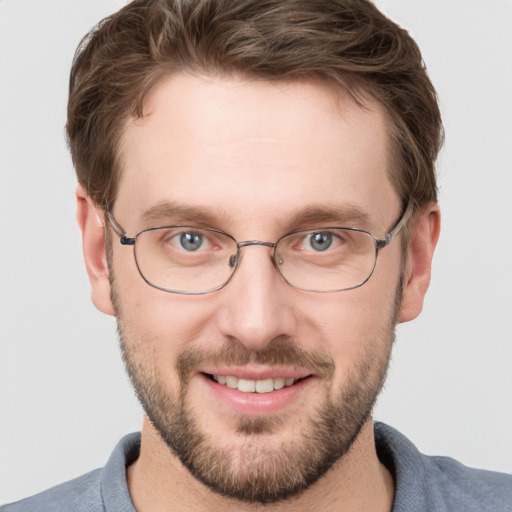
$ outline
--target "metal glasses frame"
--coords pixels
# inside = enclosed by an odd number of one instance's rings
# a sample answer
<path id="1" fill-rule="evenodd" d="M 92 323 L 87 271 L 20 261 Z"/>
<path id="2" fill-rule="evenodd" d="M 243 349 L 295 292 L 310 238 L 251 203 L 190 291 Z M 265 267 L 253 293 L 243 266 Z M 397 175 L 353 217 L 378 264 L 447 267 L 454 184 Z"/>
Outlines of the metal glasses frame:
<path id="1" fill-rule="evenodd" d="M 296 230 L 282 236 L 275 242 L 270 242 L 254 240 L 239 242 L 229 234 L 217 229 L 185 225 L 157 226 L 142 230 L 133 237 L 128 237 L 111 212 L 107 212 L 107 218 L 115 233 L 119 236 L 121 245 L 134 246 L 139 235 L 145 232 L 169 228 L 184 227 L 200 229 L 224 235 L 233 240 L 237 247 L 237 253 L 230 258 L 229 265 L 234 268 L 228 279 L 219 286 L 204 291 L 194 292 L 170 289 L 162 287 L 148 280 L 140 268 L 134 250 L 134 258 L 139 273 L 145 282 L 155 288 L 170 293 L 176 293 L 186 295 L 200 295 L 215 292 L 226 286 L 235 274 L 240 264 L 241 258 L 241 248 L 258 245 L 273 248 L 272 260 L 277 271 L 290 286 L 301 290 L 322 293 L 345 291 L 360 287 L 368 281 L 374 272 L 379 251 L 389 245 L 396 236 L 404 227 L 413 214 L 413 205 L 409 202 L 407 207 L 394 225 L 383 238 L 378 238 L 368 231 L 357 228 L 339 226 L 335 227 L 322 227 L 318 230 L 341 229 L 360 232 L 369 235 L 373 240 L 375 248 L 375 261 L 370 273 L 365 280 L 353 286 L 339 289 L 324 290 L 301 288 L 291 283 L 282 273 L 276 261 L 276 247 L 282 239 L 297 233 L 312 231 L 311 229 Z"/>

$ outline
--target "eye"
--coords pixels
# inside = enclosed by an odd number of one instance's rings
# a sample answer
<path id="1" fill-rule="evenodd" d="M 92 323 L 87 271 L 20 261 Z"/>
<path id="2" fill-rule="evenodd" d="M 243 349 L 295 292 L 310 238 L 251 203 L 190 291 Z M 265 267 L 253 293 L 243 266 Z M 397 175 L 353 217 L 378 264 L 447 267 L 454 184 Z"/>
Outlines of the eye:
<path id="1" fill-rule="evenodd" d="M 214 243 L 211 236 L 207 233 L 200 230 L 191 229 L 187 230 L 183 228 L 163 228 L 165 229 L 155 231 L 154 233 L 155 237 L 160 232 L 160 241 L 163 249 L 166 246 L 183 253 L 202 253 L 214 249 L 218 244 Z"/>
<path id="2" fill-rule="evenodd" d="M 329 254 L 336 252 L 346 247 L 349 242 L 345 233 L 340 229 L 328 229 L 321 231 L 299 231 L 284 238 L 280 245 L 281 249 L 297 251 L 305 255 L 308 253 L 311 255 L 322 253 Z"/>
<path id="3" fill-rule="evenodd" d="M 328 249 L 332 245 L 333 241 L 333 234 L 329 232 L 317 232 L 311 234 L 307 237 L 309 245 L 313 250 L 318 251 L 324 251 Z"/>
<path id="4" fill-rule="evenodd" d="M 179 243 L 181 247 L 187 251 L 197 251 L 203 244 L 203 235 L 196 232 L 187 232 L 179 234 Z"/>

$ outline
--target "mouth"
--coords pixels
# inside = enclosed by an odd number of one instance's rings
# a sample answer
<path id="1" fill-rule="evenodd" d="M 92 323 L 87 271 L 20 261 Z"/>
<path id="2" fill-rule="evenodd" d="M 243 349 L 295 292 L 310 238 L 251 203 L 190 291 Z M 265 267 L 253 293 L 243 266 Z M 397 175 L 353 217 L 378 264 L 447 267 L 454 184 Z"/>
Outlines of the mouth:
<path id="1" fill-rule="evenodd" d="M 304 370 L 289 368 L 265 368 L 252 366 L 232 367 L 227 366 L 223 368 L 203 368 L 197 374 L 200 378 L 194 382 L 202 383 L 203 388 L 206 393 L 201 392 L 200 396 L 211 407 L 214 402 L 220 401 L 223 405 L 222 410 L 226 413 L 233 412 L 237 414 L 253 417 L 278 414 L 304 403 L 306 393 L 314 393 L 317 388 L 319 380 L 316 375 Z"/>
<path id="2" fill-rule="evenodd" d="M 265 417 L 277 415 L 294 410 L 303 406 L 307 395 L 314 393 L 318 385 L 318 379 L 313 374 L 286 369 L 268 369 L 260 371 L 246 368 L 231 368 L 217 369 L 211 368 L 200 372 L 196 381 L 202 388 L 198 395 L 207 409 L 211 410 L 224 421 L 234 414 L 238 417 Z"/>
<path id="3" fill-rule="evenodd" d="M 286 377 L 282 377 L 259 379 L 253 379 L 241 378 L 231 375 L 209 374 L 203 374 L 208 378 L 213 381 L 228 388 L 235 390 L 235 389 L 243 393 L 261 393 L 259 394 L 269 393 L 293 386 L 299 382 L 311 377 L 310 375 L 298 378 Z"/>

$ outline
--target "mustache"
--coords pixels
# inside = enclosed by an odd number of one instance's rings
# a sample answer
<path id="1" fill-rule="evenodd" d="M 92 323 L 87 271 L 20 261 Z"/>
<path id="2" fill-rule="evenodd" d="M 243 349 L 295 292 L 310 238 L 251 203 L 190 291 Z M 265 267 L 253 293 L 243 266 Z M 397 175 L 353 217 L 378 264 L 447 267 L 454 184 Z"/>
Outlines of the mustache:
<path id="1" fill-rule="evenodd" d="M 190 347 L 181 353 L 176 363 L 176 369 L 182 380 L 186 381 L 191 372 L 203 366 L 216 366 L 223 365 L 242 366 L 250 364 L 257 364 L 269 366 L 286 366 L 307 371 L 321 378 L 328 379 L 334 374 L 335 364 L 332 358 L 320 350 L 306 351 L 300 347 L 289 338 L 279 337 L 272 340 L 267 346 L 260 350 L 252 350 L 235 340 L 230 340 L 217 349 L 200 349 L 196 347 Z"/>

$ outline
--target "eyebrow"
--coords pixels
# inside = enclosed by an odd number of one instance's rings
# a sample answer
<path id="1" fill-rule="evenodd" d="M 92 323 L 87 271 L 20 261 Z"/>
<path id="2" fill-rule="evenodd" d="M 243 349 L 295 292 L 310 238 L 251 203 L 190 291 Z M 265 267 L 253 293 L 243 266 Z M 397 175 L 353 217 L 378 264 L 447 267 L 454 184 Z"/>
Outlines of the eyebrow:
<path id="1" fill-rule="evenodd" d="M 148 223 L 160 221 L 198 224 L 207 227 L 217 227 L 219 221 L 229 223 L 231 216 L 223 213 L 220 215 L 215 215 L 205 208 L 199 207 L 194 207 L 166 201 L 158 204 L 145 211 L 141 216 L 143 221 Z"/>
<path id="2" fill-rule="evenodd" d="M 368 213 L 354 205 L 348 204 L 334 207 L 322 205 L 313 205 L 300 209 L 289 217 L 280 221 L 284 231 L 291 231 L 321 224 L 332 226 L 364 228 L 369 227 L 370 221 Z M 216 214 L 207 208 L 192 206 L 166 201 L 151 207 L 142 214 L 142 222 L 150 224 L 156 222 L 170 223 L 174 222 L 197 225 L 219 229 L 233 222 L 233 216 L 223 212 Z"/>
<path id="3" fill-rule="evenodd" d="M 299 210 L 290 220 L 287 224 L 291 226 L 299 226 L 303 227 L 309 225 L 328 224 L 331 226 L 364 228 L 369 226 L 370 220 L 368 213 L 354 205 L 346 205 L 333 207 L 323 206 L 312 206 Z"/>

